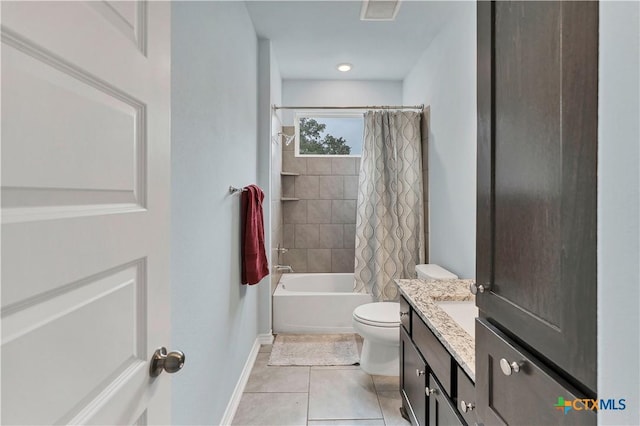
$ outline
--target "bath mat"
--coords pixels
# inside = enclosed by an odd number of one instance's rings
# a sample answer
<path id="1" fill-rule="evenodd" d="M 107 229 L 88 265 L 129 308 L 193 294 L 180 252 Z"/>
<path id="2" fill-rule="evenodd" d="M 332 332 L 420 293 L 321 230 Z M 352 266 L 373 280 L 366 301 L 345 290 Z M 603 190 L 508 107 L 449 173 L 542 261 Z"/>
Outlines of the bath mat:
<path id="1" fill-rule="evenodd" d="M 354 334 L 278 334 L 275 339 L 268 364 L 272 366 L 324 366 L 357 365 L 360 360 L 357 343 Z"/>

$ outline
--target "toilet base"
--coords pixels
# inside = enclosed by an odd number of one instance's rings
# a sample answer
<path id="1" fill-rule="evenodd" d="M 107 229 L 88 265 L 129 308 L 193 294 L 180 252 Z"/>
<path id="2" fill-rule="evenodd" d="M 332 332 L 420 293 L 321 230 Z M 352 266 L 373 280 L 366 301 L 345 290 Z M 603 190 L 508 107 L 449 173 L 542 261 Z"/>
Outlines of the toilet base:
<path id="1" fill-rule="evenodd" d="M 399 345 L 387 345 L 376 343 L 371 344 L 367 338 L 363 343 L 360 365 L 363 371 L 372 375 L 399 376 Z"/>

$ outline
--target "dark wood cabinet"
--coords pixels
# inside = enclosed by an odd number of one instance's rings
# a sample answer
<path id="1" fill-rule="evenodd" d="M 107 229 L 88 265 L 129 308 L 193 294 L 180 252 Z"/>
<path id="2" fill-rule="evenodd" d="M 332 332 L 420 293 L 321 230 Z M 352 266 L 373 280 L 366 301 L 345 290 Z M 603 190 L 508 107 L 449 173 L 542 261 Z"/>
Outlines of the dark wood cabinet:
<path id="1" fill-rule="evenodd" d="M 488 289 L 476 297 L 481 316 L 533 356 L 535 360 L 591 398 L 596 394 L 596 271 L 598 18 L 598 2 L 478 2 L 478 148 L 477 283 Z M 487 358 L 486 346 L 477 342 L 477 360 Z"/>
<path id="2" fill-rule="evenodd" d="M 418 351 L 405 331 L 401 329 L 400 351 L 401 361 L 401 393 L 406 411 L 413 425 L 426 425 L 426 397 L 425 390 L 426 382 L 427 366 Z"/>
<path id="3" fill-rule="evenodd" d="M 411 336 L 415 344 L 419 351 L 423 356 L 430 369 L 442 385 L 443 391 L 450 396 L 452 395 L 452 377 L 453 373 L 452 368 L 452 357 L 435 335 L 419 317 L 415 310 L 412 315 L 413 330 Z"/>
<path id="4" fill-rule="evenodd" d="M 401 312 L 408 312 L 407 318 L 410 318 L 410 333 L 404 326 L 400 326 L 400 387 L 403 404 L 402 409 L 406 418 L 415 426 L 455 425 L 476 424 L 473 409 L 465 411 L 465 417 L 455 404 L 461 396 L 475 408 L 475 394 L 474 385 L 452 355 L 443 345 L 415 309 L 414 305 L 410 305 L 405 298 L 401 296 Z"/>
<path id="5" fill-rule="evenodd" d="M 451 401 L 445 394 L 442 387 L 431 374 L 429 376 L 427 393 L 428 391 L 430 393 L 429 400 L 429 420 L 428 424 L 431 426 L 456 426 L 465 424 L 460 418 L 455 407 L 453 405 Z"/>
<path id="6" fill-rule="evenodd" d="M 400 297 L 399 304 L 400 302 L 400 320 L 402 325 L 407 333 L 411 334 L 411 310 L 409 304 L 404 298 Z"/>
<path id="7" fill-rule="evenodd" d="M 596 263 L 597 164 L 598 2 L 488 2 L 480 1 L 477 10 L 478 52 L 478 157 L 476 280 L 484 289 L 476 298 L 481 318 L 476 328 L 476 387 L 479 419 L 488 424 L 595 424 L 595 415 L 558 416 L 549 407 L 555 397 L 595 398 L 597 390 L 597 342 L 596 338 L 597 288 Z M 510 375 L 509 367 L 513 362 L 515 369 L 522 368 L 519 374 Z M 507 362 L 505 373 L 501 372 L 501 362 Z"/>
<path id="8" fill-rule="evenodd" d="M 457 408 L 461 416 L 467 424 L 474 425 L 478 422 L 476 414 L 477 412 L 477 399 L 474 382 L 466 375 L 462 368 L 457 365 L 456 384 L 457 393 L 456 404 Z"/>
<path id="9" fill-rule="evenodd" d="M 476 360 L 478 417 L 487 425 L 514 425 L 529 424 L 552 425 L 596 425 L 596 411 L 582 410 L 586 405 L 580 403 L 575 406 L 579 408 L 566 415 L 554 406 L 560 397 L 564 402 L 584 398 L 582 394 L 545 365 L 538 363 L 535 357 L 519 346 L 497 329 L 481 318 L 476 325 L 477 350 L 485 355 Z"/>

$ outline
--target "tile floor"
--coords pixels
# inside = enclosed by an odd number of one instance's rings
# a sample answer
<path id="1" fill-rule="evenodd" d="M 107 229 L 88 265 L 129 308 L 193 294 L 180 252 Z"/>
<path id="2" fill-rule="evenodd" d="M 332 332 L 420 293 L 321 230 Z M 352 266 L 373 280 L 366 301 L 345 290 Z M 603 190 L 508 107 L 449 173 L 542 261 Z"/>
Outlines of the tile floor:
<path id="1" fill-rule="evenodd" d="M 401 417 L 399 410 L 401 402 L 398 377 L 380 376 L 372 376 L 363 372 L 358 366 L 328 367 L 321 366 L 295 367 L 267 366 L 272 345 L 262 345 L 233 421 L 234 425 L 306 425 L 311 426 L 332 425 L 355 426 L 363 425 L 398 426 L 407 426 L 409 423 Z"/>

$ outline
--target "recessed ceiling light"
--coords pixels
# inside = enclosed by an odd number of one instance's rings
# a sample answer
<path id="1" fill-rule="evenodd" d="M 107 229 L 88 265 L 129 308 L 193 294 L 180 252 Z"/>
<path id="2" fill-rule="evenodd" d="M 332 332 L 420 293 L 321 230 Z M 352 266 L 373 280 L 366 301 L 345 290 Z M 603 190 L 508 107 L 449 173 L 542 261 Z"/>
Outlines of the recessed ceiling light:
<path id="1" fill-rule="evenodd" d="M 351 70 L 352 69 L 352 65 L 347 63 L 342 63 L 337 66 L 337 69 L 342 72 L 347 72 Z"/>
<path id="2" fill-rule="evenodd" d="M 363 21 L 391 21 L 395 20 L 397 14 L 400 6 L 400 0 L 363 0 L 360 19 Z"/>

